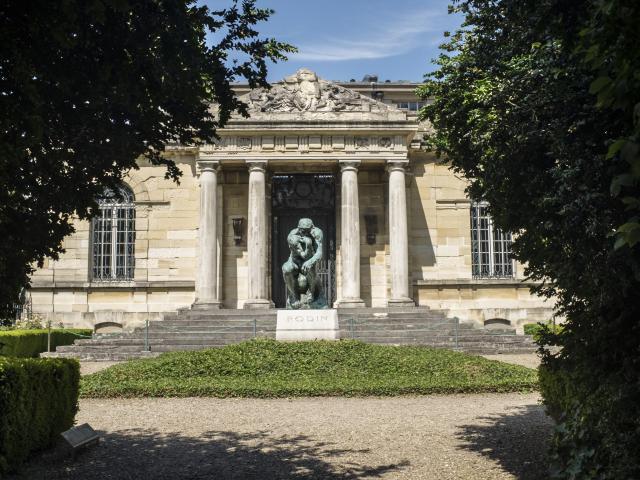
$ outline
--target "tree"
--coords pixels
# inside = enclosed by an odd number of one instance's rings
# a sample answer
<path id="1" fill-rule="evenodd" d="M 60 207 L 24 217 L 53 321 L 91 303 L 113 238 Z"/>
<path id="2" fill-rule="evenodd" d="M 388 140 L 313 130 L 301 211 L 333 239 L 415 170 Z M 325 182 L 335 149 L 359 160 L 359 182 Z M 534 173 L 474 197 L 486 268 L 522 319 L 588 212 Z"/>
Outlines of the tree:
<path id="1" fill-rule="evenodd" d="M 129 169 L 137 169 L 136 160 L 143 155 L 154 164 L 167 166 L 167 176 L 177 181 L 181 173 L 174 163 L 161 155 L 167 143 L 197 144 L 212 141 L 234 110 L 246 114 L 245 106 L 235 97 L 229 83 L 244 76 L 251 86 L 266 86 L 267 60 L 280 61 L 294 48 L 270 38 L 260 38 L 254 26 L 272 15 L 272 10 L 255 8 L 255 0 L 233 0 L 228 8 L 212 11 L 192 0 L 66 0 L 59 2 L 6 0 L 0 4 L 0 156 L 0 310 L 1 316 L 27 282 L 34 262 L 41 264 L 46 256 L 56 259 L 62 251 L 61 240 L 73 232 L 72 217 L 87 219 L 96 207 L 95 198 L 107 187 L 112 189 Z M 207 32 L 216 39 L 213 45 L 207 45 Z M 210 110 L 211 103 L 219 104 L 217 115 Z"/>
<path id="2" fill-rule="evenodd" d="M 468 192 L 472 198 L 488 200 L 496 225 L 515 234 L 514 256 L 526 264 L 526 276 L 541 283 L 536 292 L 556 299 L 558 314 L 567 317 L 563 335 L 545 334 L 540 386 L 548 409 L 560 422 L 553 441 L 555 477 L 612 479 L 640 477 L 640 309 L 640 248 L 634 224 L 639 199 L 638 131 L 640 68 L 637 25 L 640 18 L 640 6 L 630 0 L 469 0 L 455 3 L 454 9 L 465 14 L 465 23 L 443 48 L 437 69 L 420 89 L 421 97 L 434 100 L 420 114 L 434 124 L 435 132 L 425 142 L 469 180 Z M 551 354 L 548 345 L 561 346 L 560 354 Z"/>

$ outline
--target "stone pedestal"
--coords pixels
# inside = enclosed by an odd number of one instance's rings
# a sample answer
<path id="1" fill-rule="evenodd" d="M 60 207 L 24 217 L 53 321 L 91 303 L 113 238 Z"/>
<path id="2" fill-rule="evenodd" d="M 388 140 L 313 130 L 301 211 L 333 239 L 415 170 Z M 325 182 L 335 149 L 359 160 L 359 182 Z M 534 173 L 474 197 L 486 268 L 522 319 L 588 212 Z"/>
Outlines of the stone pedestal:
<path id="1" fill-rule="evenodd" d="M 245 309 L 264 309 L 273 307 L 268 290 L 268 266 L 266 193 L 266 169 L 267 161 L 247 161 L 249 172 L 248 215 L 248 233 L 247 237 L 248 255 L 248 298 L 243 305 Z"/>
<path id="2" fill-rule="evenodd" d="M 360 162 L 352 160 L 340 161 L 341 175 L 341 239 L 340 244 L 341 266 L 341 298 L 335 303 L 338 308 L 356 308 L 365 306 L 363 301 L 360 297 L 360 239 L 359 216 L 359 201 L 357 173 Z"/>
<path id="3" fill-rule="evenodd" d="M 199 254 L 198 275 L 196 279 L 196 297 L 193 308 L 202 309 L 218 309 L 221 305 L 218 295 L 218 270 L 217 231 L 217 176 L 219 165 L 219 161 L 198 160 L 197 164 L 200 170 L 200 212 L 199 235 Z"/>
<path id="4" fill-rule="evenodd" d="M 277 310 L 277 320 L 276 339 L 288 341 L 315 340 L 335 340 L 339 338 L 339 327 L 337 311 L 334 309 L 322 309 L 320 310 L 303 309 L 299 310 Z"/>
<path id="5" fill-rule="evenodd" d="M 408 238 L 407 217 L 405 171 L 408 161 L 388 161 L 389 181 L 389 230 L 391 289 L 391 297 L 388 301 L 388 307 L 403 307 L 415 305 L 409 294 Z"/>

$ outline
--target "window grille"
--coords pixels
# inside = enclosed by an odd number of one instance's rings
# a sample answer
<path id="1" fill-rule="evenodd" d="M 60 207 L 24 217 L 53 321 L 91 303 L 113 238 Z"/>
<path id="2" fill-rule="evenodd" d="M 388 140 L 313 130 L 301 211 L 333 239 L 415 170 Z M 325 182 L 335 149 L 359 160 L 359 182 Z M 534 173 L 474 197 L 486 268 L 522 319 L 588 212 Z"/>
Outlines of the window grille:
<path id="1" fill-rule="evenodd" d="M 488 205 L 485 201 L 471 204 L 471 233 L 472 255 L 472 274 L 474 278 L 514 278 L 514 263 L 511 257 L 511 249 L 512 237 L 510 233 L 504 233 L 494 226 L 493 221 L 487 211 Z"/>
<path id="2" fill-rule="evenodd" d="M 106 189 L 103 195 L 98 199 L 99 211 L 92 221 L 92 280 L 101 282 L 133 280 L 135 263 L 134 249 L 135 241 L 135 209 L 133 193 L 126 186 L 120 186 L 117 195 L 112 189 Z"/>

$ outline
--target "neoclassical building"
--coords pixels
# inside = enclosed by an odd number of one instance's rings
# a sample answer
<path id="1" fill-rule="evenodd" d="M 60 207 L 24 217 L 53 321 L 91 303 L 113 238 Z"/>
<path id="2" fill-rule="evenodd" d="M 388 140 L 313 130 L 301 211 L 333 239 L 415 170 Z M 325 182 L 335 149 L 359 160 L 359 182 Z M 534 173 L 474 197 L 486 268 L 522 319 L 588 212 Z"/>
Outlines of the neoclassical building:
<path id="1" fill-rule="evenodd" d="M 416 114 L 421 105 L 411 83 L 366 81 L 334 83 L 320 79 L 312 72 L 303 69 L 266 90 L 237 85 L 237 92 L 249 106 L 250 118 L 234 117 L 220 132 L 220 142 L 203 146 L 171 145 L 166 152 L 184 172 L 180 185 L 164 178 L 165 169 L 140 161 L 140 168 L 127 174 L 118 197 L 107 191 L 100 201 L 100 214 L 90 222 L 76 222 L 76 233 L 64 241 L 65 252 L 58 261 L 49 261 L 33 275 L 31 289 L 33 311 L 48 319 L 74 326 L 118 324 L 127 329 L 183 308 L 264 309 L 285 307 L 285 289 L 281 267 L 290 253 L 285 238 L 301 217 L 308 217 L 324 232 L 323 257 L 318 269 L 330 304 L 338 308 L 426 306 L 477 324 L 500 318 L 516 326 L 550 318 L 553 305 L 529 293 L 530 284 L 523 281 L 523 268 L 509 256 L 511 238 L 494 227 L 484 204 L 472 203 L 465 195 L 465 181 L 454 174 L 449 167 L 419 147 L 426 126 L 418 123 Z"/>

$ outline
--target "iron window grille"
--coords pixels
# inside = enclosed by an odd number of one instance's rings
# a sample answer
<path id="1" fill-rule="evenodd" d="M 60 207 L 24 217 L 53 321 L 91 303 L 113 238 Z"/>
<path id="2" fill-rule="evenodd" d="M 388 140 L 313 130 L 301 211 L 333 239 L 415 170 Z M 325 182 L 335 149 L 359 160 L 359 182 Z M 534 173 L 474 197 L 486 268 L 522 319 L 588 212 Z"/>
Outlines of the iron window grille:
<path id="1" fill-rule="evenodd" d="M 471 204 L 471 234 L 472 256 L 472 278 L 513 278 L 515 274 L 514 262 L 511 256 L 512 233 L 504 233 L 494 226 L 492 218 L 488 215 L 488 202 L 476 202 Z"/>
<path id="2" fill-rule="evenodd" d="M 135 208 L 133 194 L 130 189 L 124 186 L 119 186 L 117 195 L 112 189 L 106 189 L 103 195 L 98 199 L 99 211 L 92 221 L 92 280 L 99 282 L 130 281 L 134 278 L 135 257 L 134 253 L 135 239 Z"/>

